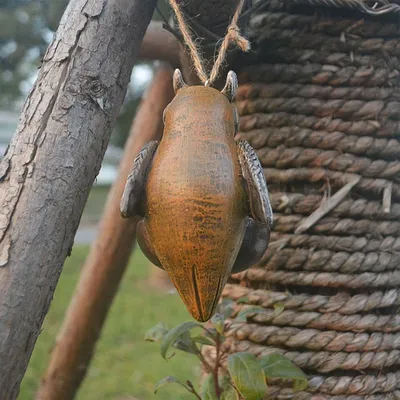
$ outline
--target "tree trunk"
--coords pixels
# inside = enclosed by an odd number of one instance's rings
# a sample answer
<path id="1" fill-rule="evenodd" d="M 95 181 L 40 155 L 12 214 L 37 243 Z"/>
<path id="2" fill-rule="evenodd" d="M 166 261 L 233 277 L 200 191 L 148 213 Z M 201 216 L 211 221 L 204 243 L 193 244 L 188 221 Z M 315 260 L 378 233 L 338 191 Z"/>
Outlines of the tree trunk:
<path id="1" fill-rule="evenodd" d="M 143 36 L 151 18 L 156 0 L 72 0 L 66 10 L 57 33 L 44 58 L 39 77 L 25 104 L 18 129 L 0 166 L 0 386 L 2 399 L 15 399 L 19 390 L 19 386 L 51 300 L 65 259 L 71 250 L 75 233 L 91 186 L 99 170 L 114 122 L 124 97 L 131 73 Z"/>
<path id="2" fill-rule="evenodd" d="M 126 146 L 116 182 L 112 186 L 99 228 L 99 233 L 83 268 L 82 273 L 68 310 L 48 367 L 37 396 L 41 400 L 63 400 L 72 399 L 85 375 L 93 353 L 96 342 L 129 260 L 135 236 L 136 221 L 121 219 L 119 208 L 121 196 L 134 159 L 144 145 L 149 141 L 161 138 L 163 126 L 162 117 L 163 111 L 173 97 L 172 80 L 172 69 L 168 66 L 161 66 L 158 71 L 149 90 L 141 104 L 133 124 Z"/>

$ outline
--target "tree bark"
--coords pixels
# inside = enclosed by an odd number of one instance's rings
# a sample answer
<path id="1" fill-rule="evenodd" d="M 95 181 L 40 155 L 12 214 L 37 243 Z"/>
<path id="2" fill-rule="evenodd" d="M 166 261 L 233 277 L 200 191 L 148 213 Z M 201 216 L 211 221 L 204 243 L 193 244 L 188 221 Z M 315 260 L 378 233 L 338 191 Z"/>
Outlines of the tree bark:
<path id="1" fill-rule="evenodd" d="M 39 76 L 25 104 L 18 129 L 0 166 L 0 378 L 1 398 L 8 400 L 17 398 L 19 386 L 51 300 L 65 259 L 70 252 L 77 227 L 91 186 L 99 170 L 114 122 L 124 97 L 131 73 L 143 36 L 152 16 L 156 0 L 71 0 L 60 23 L 60 27 L 44 58 Z"/>
<path id="2" fill-rule="evenodd" d="M 73 398 L 85 374 L 91 359 L 94 348 L 109 309 L 129 260 L 135 236 L 136 221 L 121 219 L 119 207 L 124 187 L 134 159 L 144 145 L 149 141 L 161 138 L 163 126 L 162 117 L 163 111 L 173 97 L 172 80 L 172 69 L 168 66 L 161 66 L 158 71 L 148 92 L 139 109 L 126 144 L 117 179 L 110 192 L 99 228 L 99 234 L 87 259 L 67 313 L 49 364 L 37 396 L 41 400 L 64 400 Z"/>

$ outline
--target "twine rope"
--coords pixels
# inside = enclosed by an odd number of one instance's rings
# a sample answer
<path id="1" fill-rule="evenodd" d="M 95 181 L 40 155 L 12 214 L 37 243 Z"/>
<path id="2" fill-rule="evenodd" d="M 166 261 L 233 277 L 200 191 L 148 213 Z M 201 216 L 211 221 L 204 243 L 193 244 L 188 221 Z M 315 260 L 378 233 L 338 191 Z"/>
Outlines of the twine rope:
<path id="1" fill-rule="evenodd" d="M 320 373 L 327 373 L 338 370 L 358 371 L 368 369 L 379 370 L 399 365 L 400 351 L 396 350 L 372 352 L 354 352 L 350 353 L 346 352 L 310 351 L 293 351 L 275 347 L 267 347 L 255 344 L 248 340 L 244 340 L 240 341 L 233 337 L 233 331 L 231 336 L 227 337 L 227 341 L 231 352 L 249 352 L 257 356 L 277 353 L 285 356 L 302 369 L 314 370 Z"/>
<path id="2" fill-rule="evenodd" d="M 336 272 L 345 273 L 372 272 L 376 273 L 386 271 L 400 269 L 400 253 L 393 254 L 389 252 L 373 252 L 369 253 L 359 252 L 354 253 L 342 252 L 334 252 L 325 249 L 314 251 L 316 250 L 293 248 L 284 248 L 277 252 L 273 248 L 268 249 L 263 260 L 263 264 L 267 263 L 271 269 L 288 270 L 297 270 L 323 272 Z"/>
<path id="3" fill-rule="evenodd" d="M 229 334 L 234 334 L 237 339 L 242 340 L 248 340 L 253 343 L 271 346 L 277 346 L 289 349 L 295 349 L 302 348 L 314 351 L 351 352 L 367 352 L 390 351 L 400 348 L 400 333 L 388 333 L 378 332 L 368 333 L 364 332 L 360 333 L 331 331 L 327 330 L 322 331 L 315 329 L 300 329 L 296 327 L 264 326 L 249 323 L 231 329 Z"/>
<path id="4" fill-rule="evenodd" d="M 268 291 L 263 289 L 253 290 L 249 288 L 228 284 L 224 287 L 223 296 L 236 300 L 241 299 L 241 305 L 237 305 L 237 312 L 244 308 L 256 305 L 265 308 L 265 312 L 270 314 L 270 318 L 279 318 L 275 321 L 280 321 L 279 317 L 286 312 L 290 314 L 291 311 L 304 313 L 305 312 L 316 317 L 321 317 L 321 314 L 328 314 L 329 318 L 342 314 L 339 318 L 343 319 L 345 315 L 353 316 L 357 313 L 364 313 L 373 312 L 379 309 L 394 306 L 400 306 L 400 289 L 391 289 L 383 291 L 376 291 L 370 294 L 361 294 L 351 295 L 345 292 L 340 292 L 331 296 L 317 295 L 312 295 L 304 293 L 296 294 L 292 294 L 285 292 Z M 363 316 L 359 315 L 358 321 L 365 317 L 371 322 L 377 320 L 377 316 L 364 314 Z M 281 313 L 275 313 L 275 307 L 280 306 L 285 310 Z M 360 331 L 359 326 L 356 330 L 355 326 L 353 331 Z M 295 321 L 293 326 L 298 326 Z M 385 324 L 387 324 L 388 318 L 386 318 Z M 272 322 L 275 326 L 278 322 Z M 336 321 L 334 317 L 331 321 Z M 400 325 L 397 330 L 400 331 Z M 305 320 L 301 323 L 304 324 Z"/>
<path id="5" fill-rule="evenodd" d="M 382 204 L 377 201 L 369 201 L 365 199 L 345 199 L 333 210 L 330 212 L 330 216 L 363 219 L 400 220 L 400 204 L 396 203 L 391 209 L 390 213 L 385 213 L 382 208 Z M 273 209 L 280 213 L 287 214 L 291 213 L 298 214 L 308 215 L 317 209 L 323 200 L 322 194 L 310 194 L 306 195 L 302 193 L 288 192 L 277 192 L 270 195 L 270 199 Z"/>
<path id="6" fill-rule="evenodd" d="M 324 330 L 329 329 L 339 332 L 348 332 L 355 329 L 359 332 L 368 332 L 375 336 L 381 333 L 389 333 L 398 331 L 397 327 L 399 322 L 399 317 L 393 317 L 383 316 L 377 317 L 372 314 L 357 314 L 344 316 L 338 313 L 327 314 L 323 314 L 315 312 L 306 312 L 284 311 L 282 315 L 276 316 L 276 312 L 269 310 L 262 313 L 258 313 L 253 316 L 249 316 L 249 320 L 259 325 L 264 324 L 269 326 L 272 325 L 276 327 L 276 329 L 283 330 L 289 327 L 295 327 L 304 330 L 308 328 Z M 259 327 L 259 331 L 262 332 L 263 328 Z"/>
<path id="7" fill-rule="evenodd" d="M 276 327 L 293 327 L 306 329 L 333 330 L 343 332 L 370 332 L 375 335 L 380 332 L 387 333 L 399 332 L 399 327 L 400 317 L 395 315 L 394 316 L 382 315 L 378 316 L 374 314 L 358 314 L 344 315 L 340 313 L 298 312 L 294 310 L 289 310 L 278 313 L 274 310 L 266 309 L 265 311 L 255 312 L 251 316 L 250 311 L 247 317 L 249 322 L 253 322 L 262 325 L 272 325 Z"/>
<path id="8" fill-rule="evenodd" d="M 326 249 L 336 251 L 344 251 L 352 253 L 361 251 L 366 253 L 379 251 L 392 252 L 400 252 L 400 238 L 391 236 L 387 236 L 382 238 L 371 238 L 351 236 L 337 236 L 331 235 L 327 236 L 315 235 L 303 235 L 281 234 L 283 233 L 273 231 L 271 234 L 271 241 L 285 240 L 286 246 L 295 248 L 302 247 L 316 249 Z"/>
<path id="9" fill-rule="evenodd" d="M 398 270 L 379 273 L 366 272 L 358 274 L 348 274 L 324 272 L 293 272 L 268 270 L 261 268 L 252 268 L 238 274 L 232 275 L 237 279 L 243 280 L 255 284 L 258 282 L 267 282 L 270 284 L 279 284 L 289 286 L 298 285 L 312 287 L 325 287 L 343 289 L 363 289 L 367 288 L 371 289 L 394 288 L 400 286 L 400 274 Z"/>
<path id="10" fill-rule="evenodd" d="M 250 49 L 250 45 L 249 41 L 242 36 L 239 28 L 237 24 L 238 20 L 244 4 L 244 0 L 240 0 L 240 1 L 233 17 L 231 23 L 228 28 L 226 36 L 224 38 L 220 48 L 219 53 L 211 71 L 209 80 L 209 84 L 213 83 L 217 78 L 222 65 L 225 59 L 228 48 L 230 43 L 234 43 L 244 52 L 248 52 Z"/>
<path id="11" fill-rule="evenodd" d="M 291 129 L 287 127 L 283 128 L 271 128 L 266 132 L 260 129 L 251 130 L 247 132 L 241 132 L 241 138 L 247 140 L 256 151 L 265 147 L 273 148 L 277 148 L 283 145 L 287 148 L 296 147 L 312 148 L 335 150 L 344 153 L 349 153 L 353 155 L 366 155 L 372 159 L 396 160 L 400 151 L 400 143 L 397 139 L 377 138 L 370 136 L 364 136 L 352 135 L 337 131 L 329 132 L 322 130 L 312 130 L 304 128 L 295 128 Z"/>
<path id="12" fill-rule="evenodd" d="M 202 83 L 206 86 L 211 86 L 219 76 L 223 64 L 225 60 L 227 51 L 231 43 L 235 43 L 244 53 L 250 50 L 250 44 L 248 40 L 242 36 L 238 24 L 239 17 L 243 8 L 245 0 L 240 0 L 236 10 L 228 27 L 227 32 L 220 46 L 218 55 L 215 61 L 209 76 L 207 74 L 204 65 L 204 61 L 200 47 L 195 43 L 189 30 L 189 28 L 182 11 L 176 0 L 169 0 L 171 6 L 176 16 L 178 24 L 183 36 L 184 40 L 190 51 L 190 55 L 197 74 Z"/>

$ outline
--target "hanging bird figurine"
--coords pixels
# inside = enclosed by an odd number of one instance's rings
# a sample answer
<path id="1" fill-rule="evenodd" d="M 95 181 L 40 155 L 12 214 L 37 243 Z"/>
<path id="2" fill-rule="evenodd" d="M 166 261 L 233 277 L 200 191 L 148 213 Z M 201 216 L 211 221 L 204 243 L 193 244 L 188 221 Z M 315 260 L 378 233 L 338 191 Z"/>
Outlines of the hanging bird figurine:
<path id="1" fill-rule="evenodd" d="M 137 228 L 137 240 L 143 252 L 152 263 L 166 271 L 192 316 L 199 321 L 207 321 L 213 314 L 229 275 L 245 270 L 258 261 L 267 249 L 272 222 L 272 212 L 269 201 L 267 186 L 261 165 L 252 147 L 244 140 L 235 141 L 238 125 L 238 113 L 232 101 L 237 88 L 237 76 L 232 70 L 228 73 L 225 86 L 222 91 L 206 86 L 187 86 L 184 82 L 181 73 L 177 68 L 173 77 L 175 96 L 164 112 L 164 133 L 160 142 L 154 141 L 148 143 L 136 157 L 121 200 L 121 215 L 125 218 L 141 216 Z"/>

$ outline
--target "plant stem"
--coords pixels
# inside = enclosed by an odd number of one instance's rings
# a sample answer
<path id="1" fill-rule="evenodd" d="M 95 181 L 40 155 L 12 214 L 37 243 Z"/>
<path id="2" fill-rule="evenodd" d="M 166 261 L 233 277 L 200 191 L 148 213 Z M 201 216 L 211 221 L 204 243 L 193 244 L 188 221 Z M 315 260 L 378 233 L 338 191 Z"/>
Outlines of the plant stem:
<path id="1" fill-rule="evenodd" d="M 200 327 L 206 332 L 214 339 L 215 339 L 214 335 L 213 334 L 210 330 L 203 326 Z"/>
<path id="2" fill-rule="evenodd" d="M 189 390 L 197 399 L 202 400 L 201 397 L 196 390 L 193 385 L 190 381 L 187 381 L 187 385 L 190 390 Z"/>
<path id="3" fill-rule="evenodd" d="M 201 396 L 197 393 L 197 392 L 193 387 L 193 390 L 191 392 L 197 399 L 202 400 Z"/>
<path id="4" fill-rule="evenodd" d="M 216 357 L 214 369 L 212 373 L 213 373 L 214 382 L 215 386 L 215 390 L 217 398 L 219 399 L 222 392 L 222 391 L 219 385 L 218 379 L 219 367 L 221 354 L 221 343 L 220 338 L 221 340 L 221 336 L 218 332 L 215 338 L 216 348 Z"/>
<path id="5" fill-rule="evenodd" d="M 197 354 L 200 360 L 203 364 L 208 373 L 212 373 L 213 371 L 213 369 L 211 365 L 206 361 L 204 357 L 201 353 L 200 350 Z"/>

